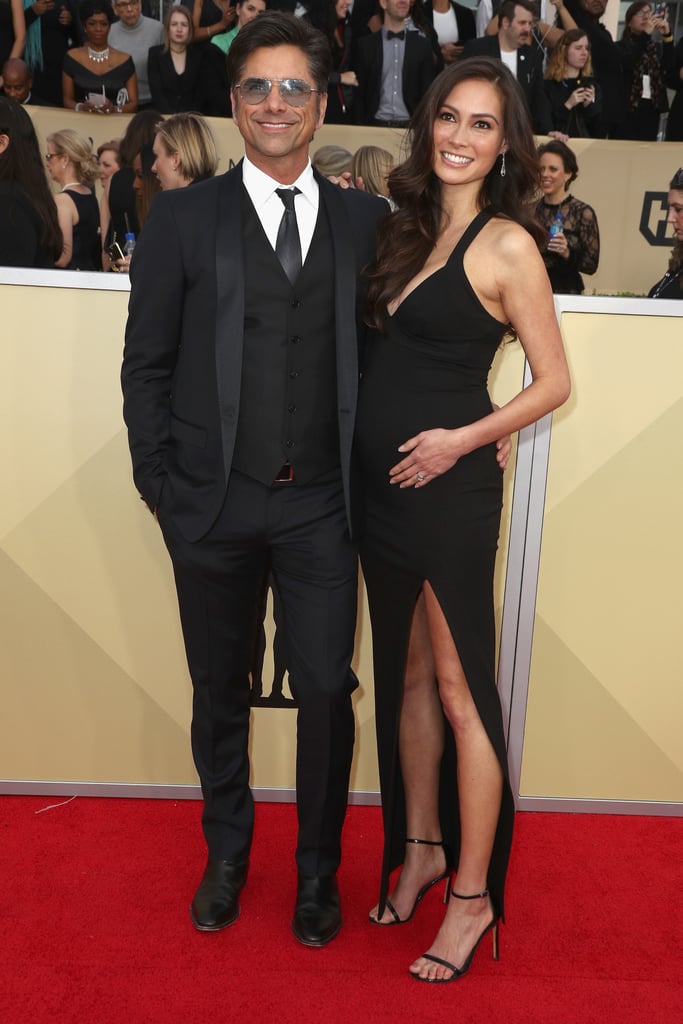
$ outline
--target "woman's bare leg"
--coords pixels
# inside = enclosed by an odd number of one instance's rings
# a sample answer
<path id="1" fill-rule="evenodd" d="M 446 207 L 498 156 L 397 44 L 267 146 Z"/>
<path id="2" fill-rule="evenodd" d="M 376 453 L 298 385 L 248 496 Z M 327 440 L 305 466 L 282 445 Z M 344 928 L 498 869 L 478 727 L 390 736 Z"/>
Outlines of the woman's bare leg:
<path id="1" fill-rule="evenodd" d="M 435 678 L 435 670 L 428 631 L 424 597 L 419 594 L 411 625 L 400 719 L 399 752 L 406 804 L 407 837 L 438 841 L 442 839 L 438 808 L 439 773 L 443 749 L 443 716 Z M 441 847 L 409 843 L 406 847 L 405 860 L 395 889 L 390 896 L 391 904 L 402 921 L 409 916 L 419 890 L 431 880 L 444 872 L 446 865 L 445 853 Z M 389 924 L 395 919 L 386 908 L 380 922 Z M 377 906 L 369 915 L 377 920 Z"/>
<path id="2" fill-rule="evenodd" d="M 426 616 L 441 700 L 446 717 L 454 733 L 457 752 L 457 772 L 461 842 L 455 889 L 459 894 L 468 895 L 483 892 L 487 886 L 487 876 L 501 804 L 503 778 L 501 768 L 472 698 L 451 633 L 440 606 L 429 584 L 425 583 L 423 590 Z M 443 922 L 428 953 L 461 967 L 481 934 L 492 919 L 493 913 L 490 899 L 466 900 L 450 899 Z M 410 972 L 426 979 L 449 979 L 453 972 L 420 956 L 410 967 Z"/>

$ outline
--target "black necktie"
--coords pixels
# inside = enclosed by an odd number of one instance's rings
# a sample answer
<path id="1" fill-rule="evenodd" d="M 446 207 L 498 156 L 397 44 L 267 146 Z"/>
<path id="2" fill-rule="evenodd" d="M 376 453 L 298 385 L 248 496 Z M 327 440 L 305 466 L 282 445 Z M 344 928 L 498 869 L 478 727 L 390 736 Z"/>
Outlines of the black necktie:
<path id="1" fill-rule="evenodd" d="M 275 190 L 285 207 L 278 231 L 275 249 L 276 254 L 289 280 L 293 285 L 301 270 L 302 264 L 302 257 L 300 239 L 294 205 L 295 197 L 301 191 L 297 188 L 283 188 Z"/>
<path id="2" fill-rule="evenodd" d="M 390 40 L 394 38 L 402 40 L 405 38 L 405 29 L 398 32 L 393 32 L 387 29 L 387 39 Z"/>

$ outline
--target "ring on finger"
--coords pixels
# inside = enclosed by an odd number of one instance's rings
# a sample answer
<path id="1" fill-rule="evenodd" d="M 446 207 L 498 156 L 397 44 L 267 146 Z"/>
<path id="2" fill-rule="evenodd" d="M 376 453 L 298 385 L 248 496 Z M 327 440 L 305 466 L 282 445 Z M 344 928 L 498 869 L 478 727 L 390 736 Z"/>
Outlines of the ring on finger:
<path id="1" fill-rule="evenodd" d="M 423 472 L 420 472 L 416 473 L 416 478 L 418 482 L 423 482 L 425 478 L 425 474 Z"/>

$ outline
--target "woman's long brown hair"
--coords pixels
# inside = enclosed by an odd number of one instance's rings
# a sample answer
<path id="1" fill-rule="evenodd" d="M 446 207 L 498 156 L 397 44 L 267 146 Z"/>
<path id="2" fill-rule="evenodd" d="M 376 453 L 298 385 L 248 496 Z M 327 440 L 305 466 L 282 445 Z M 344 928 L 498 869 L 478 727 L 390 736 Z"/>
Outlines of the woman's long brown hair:
<path id="1" fill-rule="evenodd" d="M 384 220 L 379 229 L 376 261 L 369 271 L 366 316 L 371 325 L 382 328 L 388 304 L 401 294 L 406 284 L 420 271 L 437 240 L 444 224 L 440 181 L 433 169 L 433 127 L 441 107 L 454 87 L 464 81 L 475 79 L 489 82 L 499 91 L 503 109 L 503 136 L 507 145 L 505 156 L 506 176 L 501 176 L 501 158 L 496 160 L 490 172 L 482 182 L 478 198 L 479 209 L 491 206 L 496 213 L 514 220 L 527 230 L 540 246 L 545 240 L 545 232 L 535 220 L 530 205 L 538 189 L 538 165 L 530 118 L 523 94 L 514 76 L 499 60 L 473 57 L 454 63 L 438 76 L 421 101 L 412 118 L 409 134 L 410 156 L 389 175 L 389 189 L 398 209 Z"/>

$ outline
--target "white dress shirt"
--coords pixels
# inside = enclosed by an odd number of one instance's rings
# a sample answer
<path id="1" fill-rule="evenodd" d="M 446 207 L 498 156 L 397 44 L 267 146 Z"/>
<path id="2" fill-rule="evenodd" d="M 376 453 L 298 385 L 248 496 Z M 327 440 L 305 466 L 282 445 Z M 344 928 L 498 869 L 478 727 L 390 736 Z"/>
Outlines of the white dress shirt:
<path id="1" fill-rule="evenodd" d="M 314 176 L 310 160 L 301 175 L 290 185 L 286 186 L 272 178 L 259 169 L 245 156 L 243 163 L 243 183 L 251 200 L 271 246 L 275 249 L 279 227 L 285 208 L 275 190 L 282 187 L 300 188 L 300 194 L 295 197 L 295 208 L 302 252 L 302 264 L 305 260 L 312 240 L 318 213 L 319 201 L 319 188 Z"/>

